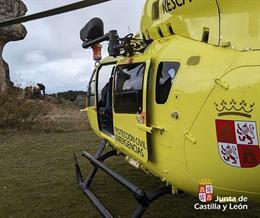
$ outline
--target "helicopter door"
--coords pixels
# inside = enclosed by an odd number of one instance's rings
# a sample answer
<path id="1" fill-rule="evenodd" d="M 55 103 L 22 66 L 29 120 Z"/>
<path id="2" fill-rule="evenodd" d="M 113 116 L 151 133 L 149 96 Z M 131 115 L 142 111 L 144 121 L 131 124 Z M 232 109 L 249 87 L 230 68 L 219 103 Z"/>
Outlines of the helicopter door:
<path id="1" fill-rule="evenodd" d="M 149 97 L 148 102 L 149 126 L 153 126 L 153 130 L 150 139 L 150 143 L 152 147 L 152 151 L 150 157 L 151 162 L 159 162 L 166 165 L 163 166 L 167 169 L 169 165 L 167 166 L 168 162 L 165 160 L 172 160 L 177 159 L 183 157 L 178 152 L 176 147 L 171 147 L 176 143 L 176 136 L 179 130 L 177 124 L 173 121 L 178 119 L 178 113 L 174 113 L 175 108 L 179 107 L 177 106 L 178 99 L 173 93 L 174 87 L 177 82 L 177 78 L 180 71 L 181 65 L 179 61 L 169 60 L 169 61 L 154 62 L 153 66 L 153 70 L 150 75 L 149 82 Z M 174 148 L 174 152 L 171 151 Z"/>
<path id="2" fill-rule="evenodd" d="M 137 57 L 135 58 L 130 58 L 125 64 L 125 60 L 119 62 L 115 70 L 114 101 L 114 132 L 116 145 L 121 148 L 123 152 L 138 160 L 143 162 L 147 162 L 148 158 L 147 134 L 146 127 L 146 100 L 147 80 L 150 61 L 143 57 Z"/>
<path id="3" fill-rule="evenodd" d="M 98 129 L 98 125 L 96 113 L 96 75 L 97 71 L 95 69 L 91 77 L 90 81 L 88 85 L 87 105 L 86 109 L 84 110 L 85 112 L 86 110 L 89 122 L 89 123 L 93 130 L 97 133 Z"/>
<path id="4" fill-rule="evenodd" d="M 113 127 L 113 123 L 112 102 L 112 96 L 113 76 L 113 72 L 115 64 L 115 63 L 103 65 L 102 64 L 99 68 L 97 75 L 97 108 L 98 122 L 99 128 L 100 130 L 108 135 L 112 135 L 114 134 Z"/>

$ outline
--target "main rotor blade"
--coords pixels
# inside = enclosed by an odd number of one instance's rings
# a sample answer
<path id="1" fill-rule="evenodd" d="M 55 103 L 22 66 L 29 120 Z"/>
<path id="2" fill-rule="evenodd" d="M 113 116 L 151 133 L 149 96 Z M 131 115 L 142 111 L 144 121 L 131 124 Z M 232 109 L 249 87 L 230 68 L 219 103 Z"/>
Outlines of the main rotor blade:
<path id="1" fill-rule="evenodd" d="M 105 2 L 109 1 L 111 0 L 82 0 L 82 1 L 74 3 L 60 7 L 37 13 L 29 15 L 11 19 L 0 22 L 0 28 L 8 26 L 15 24 L 22 23 L 26 22 L 43 18 L 60 14 L 76 10 L 87 7 Z"/>

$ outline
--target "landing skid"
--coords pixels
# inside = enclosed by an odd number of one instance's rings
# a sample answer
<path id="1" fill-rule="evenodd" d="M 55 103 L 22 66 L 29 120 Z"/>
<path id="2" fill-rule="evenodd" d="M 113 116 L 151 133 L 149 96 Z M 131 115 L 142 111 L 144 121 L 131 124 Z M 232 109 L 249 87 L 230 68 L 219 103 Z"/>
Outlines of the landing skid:
<path id="1" fill-rule="evenodd" d="M 139 205 L 137 209 L 133 213 L 131 217 L 134 218 L 138 218 L 142 216 L 150 205 L 157 199 L 167 194 L 171 194 L 172 190 L 171 186 L 166 186 L 159 189 L 153 192 L 147 194 L 141 189 L 123 177 L 121 176 L 102 163 L 107 159 L 112 156 L 116 156 L 117 154 L 116 150 L 112 150 L 102 154 L 107 144 L 106 140 L 102 140 L 99 145 L 97 152 L 94 156 L 85 151 L 82 152 L 82 156 L 88 159 L 92 163 L 93 167 L 89 175 L 84 182 L 81 171 L 75 154 L 74 153 L 75 163 L 75 167 L 77 179 L 82 190 L 87 196 L 104 218 L 109 218 L 113 217 L 100 201 L 94 194 L 90 189 L 91 184 L 99 168 L 127 189 L 133 194 Z"/>

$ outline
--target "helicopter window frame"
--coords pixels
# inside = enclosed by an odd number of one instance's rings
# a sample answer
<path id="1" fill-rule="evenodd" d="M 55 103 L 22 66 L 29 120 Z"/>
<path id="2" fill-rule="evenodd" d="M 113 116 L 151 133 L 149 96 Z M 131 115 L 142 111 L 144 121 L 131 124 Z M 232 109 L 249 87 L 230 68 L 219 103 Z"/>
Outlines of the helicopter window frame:
<path id="1" fill-rule="evenodd" d="M 102 68 L 102 67 L 110 65 L 112 66 L 111 71 L 110 77 L 109 80 L 112 76 L 113 79 L 114 75 L 114 74 L 116 66 L 116 62 L 110 62 L 108 63 L 102 64 L 97 68 L 96 79 L 96 102 L 99 102 L 100 98 L 99 100 L 99 77 L 100 71 Z"/>
<path id="2" fill-rule="evenodd" d="M 87 107 L 91 107 L 96 105 L 95 99 L 96 93 L 96 70 L 94 70 L 91 76 L 90 80 L 88 84 L 88 88 L 87 91 L 88 89 L 87 100 Z"/>
<path id="3" fill-rule="evenodd" d="M 136 63 L 117 65 L 117 66 L 114 72 L 114 90 L 113 88 L 114 96 L 114 112 L 118 114 L 132 114 L 141 113 L 143 110 L 143 94 L 144 82 L 146 66 L 146 62 L 134 62 Z M 140 66 L 139 70 L 142 75 L 141 87 L 136 89 L 130 89 L 132 90 L 126 89 L 124 90 L 123 88 L 126 83 L 124 83 L 121 90 L 118 90 L 117 84 L 118 80 L 118 72 L 119 74 L 118 68 L 121 67 L 134 66 L 132 65 L 136 65 L 136 67 Z M 127 104 L 125 100 L 125 99 L 128 99 Z M 131 99 L 135 99 L 132 101 L 131 103 Z"/>
<path id="4" fill-rule="evenodd" d="M 167 101 L 168 100 L 171 89 L 175 81 L 181 65 L 181 63 L 177 61 L 163 61 L 158 64 L 156 78 L 156 82 L 155 99 L 157 104 L 165 104 Z M 166 72 L 169 74 L 166 74 L 162 75 L 162 72 Z M 164 66 L 162 65 L 171 65 L 169 66 Z M 166 68 L 166 70 L 163 69 Z"/>
<path id="5" fill-rule="evenodd" d="M 113 131 L 113 93 L 114 75 L 117 61 L 112 61 L 114 62 L 110 62 L 102 64 L 101 64 L 97 67 L 96 82 L 96 108 L 97 114 L 98 124 L 100 131 L 104 131 L 109 134 L 114 134 Z"/>

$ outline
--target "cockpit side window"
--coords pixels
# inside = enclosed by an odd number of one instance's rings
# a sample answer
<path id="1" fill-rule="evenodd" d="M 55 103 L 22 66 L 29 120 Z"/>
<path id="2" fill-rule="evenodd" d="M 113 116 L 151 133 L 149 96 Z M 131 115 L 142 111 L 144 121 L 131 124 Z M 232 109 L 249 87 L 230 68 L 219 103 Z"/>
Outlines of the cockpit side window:
<path id="1" fill-rule="evenodd" d="M 112 89 L 112 84 L 110 84 L 112 82 L 112 73 L 114 68 L 114 64 L 109 64 L 107 65 L 102 65 L 97 75 L 98 80 L 97 85 L 97 96 L 98 104 L 102 104 L 103 101 L 103 103 L 107 100 L 106 97 L 107 92 L 106 90 L 108 87 L 110 85 Z"/>
<path id="2" fill-rule="evenodd" d="M 134 63 L 136 64 L 119 65 L 116 69 L 115 78 L 114 101 L 114 109 L 116 113 L 138 113 L 142 111 L 142 104 L 143 86 L 143 82 L 145 67 L 145 63 Z"/>
<path id="3" fill-rule="evenodd" d="M 96 88 L 95 81 L 95 71 L 94 71 L 91 77 L 88 87 L 87 103 L 87 105 L 88 107 L 95 106 L 95 95 L 96 91 L 95 93 Z"/>
<path id="4" fill-rule="evenodd" d="M 173 83 L 174 83 L 175 79 L 176 76 L 180 66 L 180 63 L 178 62 L 161 62 L 158 67 L 157 73 L 156 84 L 156 103 L 158 104 L 162 104 L 166 103 L 167 100 Z"/>

